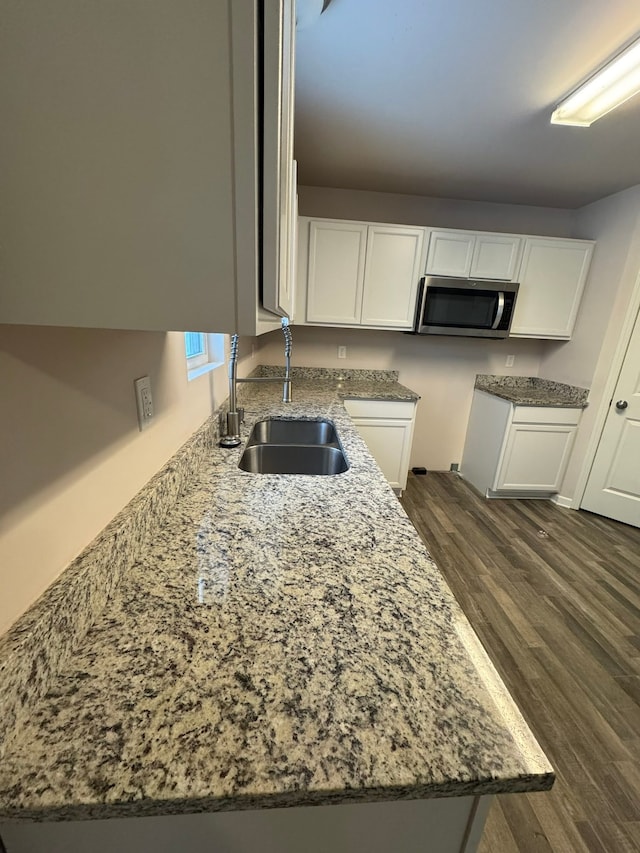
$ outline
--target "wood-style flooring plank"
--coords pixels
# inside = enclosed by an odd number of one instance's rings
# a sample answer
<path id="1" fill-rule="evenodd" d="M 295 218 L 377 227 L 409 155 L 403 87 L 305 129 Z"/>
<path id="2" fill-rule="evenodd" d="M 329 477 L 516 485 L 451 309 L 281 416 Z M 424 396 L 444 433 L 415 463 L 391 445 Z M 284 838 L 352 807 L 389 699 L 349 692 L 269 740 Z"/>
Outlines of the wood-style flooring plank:
<path id="1" fill-rule="evenodd" d="M 556 770 L 557 780 L 551 792 L 496 797 L 488 817 L 479 853 L 640 853 L 640 530 L 586 512 L 561 509 L 547 501 L 483 500 L 455 474 L 433 472 L 425 476 L 410 476 L 402 503 Z"/>

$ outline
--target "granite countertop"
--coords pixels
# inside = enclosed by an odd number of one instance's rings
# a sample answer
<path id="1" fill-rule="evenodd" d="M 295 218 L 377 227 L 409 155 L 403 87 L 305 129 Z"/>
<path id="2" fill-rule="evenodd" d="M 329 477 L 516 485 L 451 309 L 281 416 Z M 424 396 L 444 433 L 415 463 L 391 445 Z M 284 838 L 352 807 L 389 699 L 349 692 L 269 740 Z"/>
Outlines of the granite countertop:
<path id="1" fill-rule="evenodd" d="M 239 392 L 246 409 L 245 439 L 254 421 L 269 415 L 333 419 L 351 466 L 345 474 L 323 477 L 248 474 L 237 467 L 243 447 L 225 451 L 213 444 L 179 499 L 114 590 L 81 643 L 15 727 L 0 766 L 0 817 L 48 820 L 132 816 L 374 800 L 545 790 L 553 784 L 553 771 L 402 508 L 355 429 L 342 404 L 342 398 L 416 399 L 417 395 L 393 381 L 294 375 L 293 404 L 280 404 L 272 385 L 242 385 Z"/>
<path id="2" fill-rule="evenodd" d="M 499 397 L 518 405 L 548 407 L 585 408 L 588 404 L 587 400 L 589 389 L 557 382 L 536 377 L 493 375 L 476 375 L 475 388 Z"/>

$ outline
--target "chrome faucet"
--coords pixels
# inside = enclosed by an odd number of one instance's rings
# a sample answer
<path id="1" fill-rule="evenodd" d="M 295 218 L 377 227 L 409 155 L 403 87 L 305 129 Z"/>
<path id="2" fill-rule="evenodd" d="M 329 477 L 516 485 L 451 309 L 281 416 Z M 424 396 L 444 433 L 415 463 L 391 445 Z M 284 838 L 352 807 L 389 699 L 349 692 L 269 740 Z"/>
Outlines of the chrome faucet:
<path id="1" fill-rule="evenodd" d="M 219 444 L 223 447 L 234 447 L 240 444 L 240 426 L 244 418 L 244 409 L 237 406 L 237 383 L 267 382 L 283 382 L 283 392 L 282 401 L 289 404 L 292 399 L 292 388 L 290 375 L 291 365 L 292 334 L 287 318 L 282 318 L 281 324 L 285 342 L 285 377 L 257 377 L 237 378 L 238 334 L 232 335 L 229 368 L 229 407 L 226 413 L 221 413 L 219 425 L 220 439 Z"/>

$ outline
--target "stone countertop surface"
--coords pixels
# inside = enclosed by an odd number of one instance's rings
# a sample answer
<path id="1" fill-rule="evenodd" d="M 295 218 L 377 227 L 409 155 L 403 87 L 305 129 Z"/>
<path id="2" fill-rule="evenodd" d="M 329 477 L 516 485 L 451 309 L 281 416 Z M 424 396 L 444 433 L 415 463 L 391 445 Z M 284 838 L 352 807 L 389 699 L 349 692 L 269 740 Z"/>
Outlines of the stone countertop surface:
<path id="1" fill-rule="evenodd" d="M 494 375 L 476 375 L 475 388 L 502 398 L 518 405 L 528 406 L 551 407 L 584 408 L 588 405 L 587 399 L 589 390 L 584 388 L 535 377 Z"/>
<path id="2" fill-rule="evenodd" d="M 0 766 L 0 817 L 45 820 L 100 818 L 410 798 L 546 790 L 553 784 L 553 771 L 446 584 L 345 411 L 342 398 L 407 399 L 408 390 L 394 384 L 297 378 L 292 405 L 279 403 L 273 385 L 242 385 L 239 395 L 246 408 L 245 439 L 254 421 L 267 416 L 330 418 L 335 422 L 351 467 L 337 476 L 254 475 L 237 468 L 242 449 L 214 448 L 136 562 L 111 593 L 110 602 L 13 735 Z"/>

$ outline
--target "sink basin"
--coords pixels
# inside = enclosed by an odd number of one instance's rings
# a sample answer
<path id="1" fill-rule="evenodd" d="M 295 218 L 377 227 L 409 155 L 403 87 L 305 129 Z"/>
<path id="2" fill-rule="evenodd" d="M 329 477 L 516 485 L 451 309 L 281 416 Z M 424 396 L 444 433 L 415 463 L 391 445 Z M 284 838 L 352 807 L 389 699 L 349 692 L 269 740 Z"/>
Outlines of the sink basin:
<path id="1" fill-rule="evenodd" d="M 340 448 L 323 445 L 269 444 L 258 444 L 246 448 L 239 463 L 241 469 L 252 473 L 273 474 L 290 474 L 331 475 L 345 472 L 349 467 L 346 457 Z"/>
<path id="2" fill-rule="evenodd" d="M 338 445 L 339 441 L 335 427 L 330 421 L 324 420 L 315 421 L 309 420 L 269 419 L 257 422 L 254 426 L 247 446 L 255 444 L 296 445 Z"/>
<path id="3" fill-rule="evenodd" d="M 341 446 L 334 424 L 326 420 L 310 420 L 266 419 L 255 424 L 239 464 L 241 469 L 251 473 L 272 474 L 334 475 L 348 471 L 349 464 Z"/>

